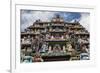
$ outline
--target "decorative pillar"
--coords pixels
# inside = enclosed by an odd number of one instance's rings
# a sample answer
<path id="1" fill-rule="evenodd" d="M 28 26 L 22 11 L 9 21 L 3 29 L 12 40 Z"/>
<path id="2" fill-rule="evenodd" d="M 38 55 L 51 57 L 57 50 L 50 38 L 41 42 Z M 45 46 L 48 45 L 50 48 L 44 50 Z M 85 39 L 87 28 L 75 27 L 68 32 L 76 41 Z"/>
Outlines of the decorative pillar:
<path id="1" fill-rule="evenodd" d="M 49 54 L 52 50 L 51 51 L 52 47 L 50 46 L 49 46 L 49 51 L 48 52 Z"/>
<path id="2" fill-rule="evenodd" d="M 64 45 L 63 48 L 63 52 L 66 52 L 66 49 Z"/>

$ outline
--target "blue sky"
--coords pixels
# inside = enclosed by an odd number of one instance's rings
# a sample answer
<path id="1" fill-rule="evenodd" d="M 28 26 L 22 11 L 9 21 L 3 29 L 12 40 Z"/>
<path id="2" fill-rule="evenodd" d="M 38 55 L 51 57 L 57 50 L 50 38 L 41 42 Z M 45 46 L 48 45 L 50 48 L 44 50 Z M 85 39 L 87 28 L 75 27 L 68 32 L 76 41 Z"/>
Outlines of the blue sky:
<path id="1" fill-rule="evenodd" d="M 60 12 L 46 11 L 40 11 L 26 10 L 21 10 L 21 31 L 24 31 L 24 29 L 31 25 L 38 19 L 40 19 L 42 21 L 49 21 L 57 14 L 58 14 L 65 19 L 64 20 L 64 21 L 69 22 L 74 22 L 76 19 L 79 23 L 80 21 L 81 26 L 82 24 L 89 32 L 89 26 L 90 14 L 88 13 L 72 12 Z"/>

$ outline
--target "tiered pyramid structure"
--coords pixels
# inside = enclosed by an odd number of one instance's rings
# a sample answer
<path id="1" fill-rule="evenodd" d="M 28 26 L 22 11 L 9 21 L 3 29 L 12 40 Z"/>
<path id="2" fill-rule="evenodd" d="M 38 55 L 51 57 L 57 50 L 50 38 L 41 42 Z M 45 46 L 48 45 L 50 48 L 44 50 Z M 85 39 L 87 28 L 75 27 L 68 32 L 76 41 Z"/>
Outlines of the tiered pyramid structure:
<path id="1" fill-rule="evenodd" d="M 54 16 L 50 22 L 44 22 L 39 19 L 35 21 L 32 25 L 26 28 L 24 32 L 21 32 L 21 62 L 38 62 L 55 61 L 63 61 L 76 60 L 80 60 L 82 59 L 82 54 L 84 54 L 83 56 L 87 56 L 84 58 L 87 60 L 90 58 L 85 58 L 88 57 L 89 57 L 89 32 L 81 25 L 80 24 L 80 23 L 76 21 L 72 23 L 64 21 L 64 19 L 59 15 L 55 15 L 57 16 Z"/>

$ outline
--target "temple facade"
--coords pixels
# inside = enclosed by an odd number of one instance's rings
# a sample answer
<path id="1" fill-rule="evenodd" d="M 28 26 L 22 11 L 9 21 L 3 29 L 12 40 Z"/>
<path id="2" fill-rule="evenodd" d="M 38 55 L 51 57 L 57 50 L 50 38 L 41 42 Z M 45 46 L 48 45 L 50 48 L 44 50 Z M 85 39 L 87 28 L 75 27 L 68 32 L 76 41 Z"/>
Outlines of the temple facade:
<path id="1" fill-rule="evenodd" d="M 51 21 L 48 22 L 44 22 L 39 19 L 35 21 L 32 25 L 26 28 L 24 32 L 21 32 L 21 62 L 38 62 L 55 61 L 63 61 L 80 60 L 89 60 L 89 56 L 90 54 L 89 49 L 90 51 L 89 47 L 90 43 L 89 42 L 89 38 L 90 36 L 88 31 L 78 22 L 77 21 L 73 22 L 74 23 L 64 21 L 64 19 L 59 15 L 57 15 L 53 17 Z"/>

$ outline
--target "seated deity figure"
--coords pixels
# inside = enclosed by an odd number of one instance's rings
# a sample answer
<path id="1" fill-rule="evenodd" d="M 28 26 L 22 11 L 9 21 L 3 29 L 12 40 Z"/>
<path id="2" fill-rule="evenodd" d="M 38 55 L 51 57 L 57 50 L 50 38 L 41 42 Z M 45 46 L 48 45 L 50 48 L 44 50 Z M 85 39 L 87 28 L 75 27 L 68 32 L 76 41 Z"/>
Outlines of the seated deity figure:
<path id="1" fill-rule="evenodd" d="M 72 51 L 72 45 L 71 44 L 67 44 L 67 49 L 68 51 Z"/>
<path id="2" fill-rule="evenodd" d="M 26 38 L 27 37 L 23 37 L 21 40 L 21 41 L 24 45 Z"/>
<path id="3" fill-rule="evenodd" d="M 40 30 L 38 30 L 37 29 L 36 34 L 40 34 Z"/>
<path id="4" fill-rule="evenodd" d="M 78 36 L 78 43 L 81 44 L 83 40 L 82 40 L 80 36 Z"/>
<path id="5" fill-rule="evenodd" d="M 43 62 L 43 60 L 39 52 L 36 52 L 33 58 L 32 59 L 33 62 Z"/>
<path id="6" fill-rule="evenodd" d="M 48 34 L 46 34 L 46 39 L 50 39 L 50 35 Z"/>
<path id="7" fill-rule="evenodd" d="M 81 50 L 82 53 L 89 53 L 89 49 L 85 46 L 83 46 Z"/>
<path id="8" fill-rule="evenodd" d="M 53 52 L 56 53 L 57 53 L 61 52 L 61 48 L 60 45 L 56 44 L 53 49 Z"/>
<path id="9" fill-rule="evenodd" d="M 71 44 L 67 44 L 67 51 L 73 56 L 75 56 L 76 55 L 76 51 L 75 50 L 72 46 Z"/>
<path id="10" fill-rule="evenodd" d="M 69 35 L 67 33 L 66 35 L 66 39 L 69 39 Z"/>
<path id="11" fill-rule="evenodd" d="M 64 32 L 64 37 L 65 39 L 69 39 L 69 36 L 67 32 L 65 34 Z"/>
<path id="12" fill-rule="evenodd" d="M 27 50 L 28 53 L 31 53 L 32 51 L 31 47 L 28 47 Z"/>
<path id="13" fill-rule="evenodd" d="M 31 41 L 31 39 L 29 35 L 26 40 L 26 43 L 30 43 Z"/>
<path id="14" fill-rule="evenodd" d="M 48 50 L 48 46 L 47 46 L 46 42 L 44 42 L 40 50 L 42 52 L 46 52 Z"/>

